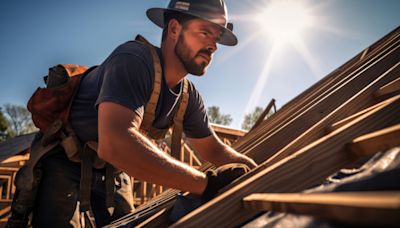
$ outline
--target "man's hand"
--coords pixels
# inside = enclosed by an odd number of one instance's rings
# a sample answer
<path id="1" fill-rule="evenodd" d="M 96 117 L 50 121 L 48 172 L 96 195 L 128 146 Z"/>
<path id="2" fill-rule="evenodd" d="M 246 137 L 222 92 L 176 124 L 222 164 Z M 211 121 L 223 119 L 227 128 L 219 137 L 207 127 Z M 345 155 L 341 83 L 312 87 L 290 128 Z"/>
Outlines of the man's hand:
<path id="1" fill-rule="evenodd" d="M 241 163 L 247 165 L 251 169 L 255 168 L 257 165 L 255 161 L 249 157 L 240 153 L 236 151 L 232 148 L 222 142 L 214 132 L 212 135 L 204 138 L 187 138 L 194 149 L 203 159 L 208 161 L 217 166 L 220 166 L 225 164 L 234 163 Z"/>
<path id="2" fill-rule="evenodd" d="M 232 182 L 237 178 L 250 171 L 250 169 L 247 165 L 238 163 L 230 163 L 232 164 L 227 164 L 218 168 L 215 170 L 210 170 L 206 172 L 208 179 L 207 185 L 202 195 L 202 198 L 209 200 L 213 198 L 214 196 L 218 194 L 218 191 Z"/>

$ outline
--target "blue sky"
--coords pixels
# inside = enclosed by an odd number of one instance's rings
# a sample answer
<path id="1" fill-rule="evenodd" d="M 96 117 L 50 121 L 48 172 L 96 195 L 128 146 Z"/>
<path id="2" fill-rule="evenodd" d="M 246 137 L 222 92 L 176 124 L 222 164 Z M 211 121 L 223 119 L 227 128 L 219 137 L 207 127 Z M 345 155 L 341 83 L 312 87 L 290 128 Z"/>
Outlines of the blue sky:
<path id="1" fill-rule="evenodd" d="M 202 77 L 189 76 L 203 95 L 206 106 L 218 105 L 223 113 L 231 114 L 234 120 L 231 126 L 239 128 L 245 113 L 251 111 L 257 105 L 264 107 L 274 97 L 279 108 L 297 95 L 371 44 L 400 25 L 400 1 L 394 0 L 306 0 L 302 1 L 314 18 L 314 25 L 302 31 L 302 51 L 290 44 L 284 44 L 276 48 L 276 42 L 262 32 L 263 25 L 252 20 L 272 3 L 265 0 L 226 0 L 231 20 L 235 26 L 234 30 L 239 40 L 239 45 L 232 47 L 220 46 L 206 75 Z M 30 96 L 38 86 L 42 86 L 42 76 L 46 75 L 48 67 L 60 63 L 76 63 L 89 66 L 100 64 L 116 46 L 132 38 L 137 34 L 142 34 L 154 44 L 159 45 L 161 30 L 150 22 L 145 15 L 146 8 L 155 7 L 165 7 L 169 1 L 155 0 L 140 1 L 126 0 L 110 1 L 102 0 L 82 1 L 72 0 L 68 1 L 40 0 L 33 1 L 11 0 L 1 0 L 0 5 L 0 105 L 7 103 L 25 105 Z M 254 93 L 257 84 L 259 89 Z"/>

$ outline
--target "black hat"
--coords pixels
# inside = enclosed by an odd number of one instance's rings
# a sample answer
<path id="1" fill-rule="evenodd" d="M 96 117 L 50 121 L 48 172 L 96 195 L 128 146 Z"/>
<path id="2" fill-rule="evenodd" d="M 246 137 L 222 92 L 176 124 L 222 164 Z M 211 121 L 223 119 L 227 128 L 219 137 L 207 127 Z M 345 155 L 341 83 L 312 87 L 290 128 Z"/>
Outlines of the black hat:
<path id="1" fill-rule="evenodd" d="M 232 46 L 236 45 L 238 41 L 234 33 L 232 32 L 233 26 L 232 24 L 227 22 L 228 20 L 228 15 L 227 11 L 226 6 L 223 0 L 171 0 L 167 8 L 154 8 L 148 9 L 146 13 L 148 17 L 151 21 L 157 25 L 162 28 L 164 27 L 164 12 L 177 12 L 182 13 L 206 20 L 215 24 L 219 26 L 222 31 L 221 39 L 217 42 L 224 45 Z"/>

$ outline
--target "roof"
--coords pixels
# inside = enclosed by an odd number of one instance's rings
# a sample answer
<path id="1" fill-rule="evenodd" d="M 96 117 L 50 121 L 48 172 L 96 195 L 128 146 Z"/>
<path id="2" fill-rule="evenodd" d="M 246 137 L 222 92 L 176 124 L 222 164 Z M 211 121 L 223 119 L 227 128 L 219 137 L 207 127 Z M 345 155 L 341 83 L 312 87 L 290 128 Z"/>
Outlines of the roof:
<path id="1" fill-rule="evenodd" d="M 173 190 L 167 191 L 129 215 L 113 223 L 113 227 L 125 224 L 155 227 L 161 226 L 184 227 L 226 227 L 241 226 L 254 219 L 261 212 L 267 210 L 296 213 L 305 213 L 315 217 L 319 212 L 331 219 L 353 225 L 362 225 L 363 219 L 354 220 L 351 213 L 342 213 L 340 218 L 335 217 L 335 213 L 324 213 L 325 210 L 339 205 L 328 205 L 329 200 L 336 202 L 340 199 L 349 204 L 345 208 L 362 215 L 368 214 L 368 220 L 375 219 L 372 224 L 379 226 L 400 223 L 398 215 L 400 211 L 400 188 L 391 193 L 379 191 L 366 195 L 358 192 L 348 195 L 332 194 L 324 198 L 314 195 L 322 203 L 312 209 L 299 212 L 298 202 L 304 199 L 302 191 L 323 183 L 329 176 L 345 167 L 358 167 L 359 162 L 380 152 L 400 146 L 400 94 L 400 27 L 396 29 L 364 50 L 295 98 L 236 142 L 233 146 L 236 150 L 253 158 L 259 166 L 226 187 L 221 194 L 185 215 L 177 221 L 170 221 L 169 216 L 175 203 L 177 191 Z M 277 195 L 254 198 L 253 193 L 277 193 Z M 367 202 L 368 209 L 359 206 L 358 202 Z M 297 193 L 297 195 L 284 195 L 284 193 Z M 290 202 L 283 202 L 284 199 L 294 199 Z M 373 204 L 370 199 L 377 199 Z M 357 216 L 362 219 L 367 216 Z M 251 196 L 251 200 L 244 200 Z"/>
<path id="2" fill-rule="evenodd" d="M 28 148 L 30 148 L 31 143 L 36 133 L 31 133 L 29 134 L 28 134 L 17 136 L 13 138 L 0 143 L 0 161 L 2 161 L 12 156 L 20 154 L 21 152 L 25 152 Z"/>

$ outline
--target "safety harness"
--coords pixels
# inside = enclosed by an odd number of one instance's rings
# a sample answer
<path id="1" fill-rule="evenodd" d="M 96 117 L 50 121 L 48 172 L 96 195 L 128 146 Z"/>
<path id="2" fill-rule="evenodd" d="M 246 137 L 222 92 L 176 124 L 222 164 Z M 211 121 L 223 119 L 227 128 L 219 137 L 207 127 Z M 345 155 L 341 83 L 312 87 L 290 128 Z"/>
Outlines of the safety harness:
<path id="1" fill-rule="evenodd" d="M 37 163 L 57 146 L 61 146 L 71 161 L 81 163 L 80 200 L 80 211 L 82 216 L 90 212 L 90 196 L 91 190 L 92 168 L 106 168 L 106 205 L 111 216 L 114 210 L 114 174 L 116 170 L 112 165 L 105 162 L 97 156 L 97 142 L 86 142 L 82 145 L 71 126 L 69 122 L 69 117 L 72 103 L 77 92 L 82 78 L 96 67 L 89 68 L 71 64 L 63 64 L 57 66 L 64 68 L 68 76 L 67 82 L 61 85 L 57 85 L 51 88 L 38 88 L 32 96 L 28 103 L 28 109 L 32 114 L 32 119 L 35 124 L 44 134 L 41 140 L 34 145 L 31 150 L 31 156 L 24 169 L 24 173 L 16 182 L 17 188 L 26 191 L 34 191 L 38 184 L 37 177 L 34 176 L 34 171 Z M 152 57 L 154 69 L 154 82 L 152 92 L 149 100 L 145 107 L 144 117 L 140 129 L 142 133 L 153 139 L 160 139 L 164 138 L 169 129 L 158 129 L 153 127 L 153 123 L 155 119 L 155 113 L 161 89 L 162 75 L 162 70 L 159 58 L 154 46 L 141 36 L 139 35 L 134 39 L 146 46 L 149 50 Z M 185 77 L 182 83 L 183 87 L 179 99 L 179 106 L 173 120 L 173 129 L 171 145 L 171 154 L 180 154 L 181 146 L 181 140 L 183 129 L 183 121 L 189 98 L 188 90 L 189 84 Z M 20 208 L 22 212 L 24 208 Z"/>

